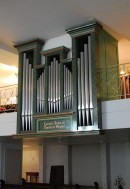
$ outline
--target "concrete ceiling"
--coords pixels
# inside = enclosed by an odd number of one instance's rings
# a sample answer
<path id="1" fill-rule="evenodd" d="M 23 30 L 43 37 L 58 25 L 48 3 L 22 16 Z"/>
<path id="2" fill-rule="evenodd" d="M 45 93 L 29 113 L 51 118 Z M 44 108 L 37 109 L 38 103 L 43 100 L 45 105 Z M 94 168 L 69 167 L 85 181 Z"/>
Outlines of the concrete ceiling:
<path id="1" fill-rule="evenodd" d="M 34 38 L 40 38 L 45 40 L 61 35 L 65 34 L 65 30 L 71 27 L 81 25 L 92 19 L 95 19 L 102 23 L 107 30 L 119 40 L 119 46 L 120 58 L 121 62 L 128 62 L 130 58 L 130 24 L 129 19 L 130 1 L 128 0 L 81 0 L 21 0 L 0 0 L 0 49 L 6 50 L 12 53 L 17 53 L 16 49 L 13 47 L 14 43 L 15 43 Z"/>

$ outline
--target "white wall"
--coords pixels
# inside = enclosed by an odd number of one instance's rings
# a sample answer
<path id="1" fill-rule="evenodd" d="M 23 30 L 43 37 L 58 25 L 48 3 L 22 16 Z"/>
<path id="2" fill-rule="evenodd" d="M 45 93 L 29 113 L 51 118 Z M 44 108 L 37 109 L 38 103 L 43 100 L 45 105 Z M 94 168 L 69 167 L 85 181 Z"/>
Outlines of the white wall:
<path id="1" fill-rule="evenodd" d="M 50 143 L 52 142 L 48 143 L 47 142 L 44 146 L 44 174 L 43 172 L 44 177 L 44 181 L 45 183 L 49 183 L 50 178 L 50 174 L 51 166 L 54 165 L 64 165 L 64 183 L 67 184 L 68 184 L 68 146 L 60 144 L 54 142 Z"/>
<path id="2" fill-rule="evenodd" d="M 11 141 L 9 142 L 7 142 L 1 143 L 1 153 L 2 151 L 1 156 L 1 168 L 0 166 L 1 171 L 1 175 L 0 179 L 4 179 L 5 181 L 6 172 L 5 174 L 6 159 L 6 151 L 9 150 L 21 150 L 22 152 L 22 145 L 20 141 L 19 141 L 15 143 L 14 143 L 13 139 L 11 143 Z M 18 166 L 21 166 L 21 171 L 22 169 L 22 162 L 21 160 L 21 165 Z"/>
<path id="3" fill-rule="evenodd" d="M 128 189 L 130 188 L 130 162 L 129 164 L 130 160 L 130 143 L 125 143 L 125 142 L 123 143 L 114 143 L 110 144 L 110 157 L 111 173 L 110 172 L 111 180 L 111 189 L 116 189 L 117 187 L 118 186 L 114 186 L 115 177 L 116 178 L 118 177 L 116 176 L 121 176 L 125 182 L 125 187 L 123 188 Z"/>
<path id="4" fill-rule="evenodd" d="M 69 34 L 64 34 L 66 35 L 59 36 L 55 38 L 50 39 L 46 41 L 45 40 L 45 45 L 43 46 L 42 51 L 58 47 L 63 46 L 64 46 L 70 49 L 69 53 L 68 54 L 67 58 L 72 58 L 72 42 L 71 38 Z M 42 57 L 42 64 L 46 63 L 45 62 L 45 59 L 43 55 Z"/>
<path id="5" fill-rule="evenodd" d="M 130 113 L 130 99 L 124 99 L 120 100 L 117 100 L 102 102 L 102 123 L 103 129 L 111 129 L 126 128 L 130 128 L 130 121 L 129 117 Z"/>
<path id="6" fill-rule="evenodd" d="M 93 186 L 94 185 L 94 181 L 97 181 L 101 186 L 101 151 L 100 144 L 90 144 L 86 145 L 82 145 L 72 146 L 72 183 L 75 184 L 85 185 L 89 185 Z"/>
<path id="7" fill-rule="evenodd" d="M 9 135 L 16 134 L 16 127 L 17 113 L 15 112 L 11 113 L 6 113 L 0 114 L 0 136 L 5 136 Z"/>
<path id="8" fill-rule="evenodd" d="M 32 147 L 31 150 L 24 150 L 23 153 L 23 178 L 27 179 L 26 178 L 26 172 L 39 172 L 39 155 L 38 150 Z"/>
<path id="9" fill-rule="evenodd" d="M 22 177 L 26 179 L 26 172 L 39 172 L 39 145 L 36 143 L 35 142 L 33 143 L 29 142 L 31 143 L 25 143 L 23 146 L 23 151 L 22 166 Z"/>
<path id="10" fill-rule="evenodd" d="M 0 179 L 2 179 L 2 143 L 0 143 L 0 155 L 1 153 L 0 158 Z"/>

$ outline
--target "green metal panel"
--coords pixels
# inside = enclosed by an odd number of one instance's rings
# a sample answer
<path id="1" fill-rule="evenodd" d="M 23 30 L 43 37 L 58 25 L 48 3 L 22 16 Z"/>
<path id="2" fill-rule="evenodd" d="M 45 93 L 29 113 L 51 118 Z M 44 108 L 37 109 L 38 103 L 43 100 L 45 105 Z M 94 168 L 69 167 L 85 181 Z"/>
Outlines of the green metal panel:
<path id="1" fill-rule="evenodd" d="M 119 90 L 119 79 L 118 56 L 118 43 L 116 39 L 114 38 L 109 34 L 105 31 L 103 29 L 99 36 L 100 42 L 100 57 L 100 64 L 99 68 L 101 68 L 100 71 L 100 87 L 102 91 L 102 92 L 101 96 L 102 100 L 113 99 L 113 96 L 115 96 L 114 98 L 116 99 L 116 95 L 118 99 L 120 91 Z M 112 66 L 114 66 L 113 68 L 112 70 Z M 117 67 L 115 66 L 116 64 L 117 66 Z M 111 65 L 111 70 L 110 68 Z"/>
<path id="2" fill-rule="evenodd" d="M 72 115 L 71 117 L 69 116 L 66 117 L 54 118 L 53 117 L 49 119 L 38 119 L 37 122 L 37 132 L 54 132 L 69 131 L 73 130 L 73 128 Z"/>

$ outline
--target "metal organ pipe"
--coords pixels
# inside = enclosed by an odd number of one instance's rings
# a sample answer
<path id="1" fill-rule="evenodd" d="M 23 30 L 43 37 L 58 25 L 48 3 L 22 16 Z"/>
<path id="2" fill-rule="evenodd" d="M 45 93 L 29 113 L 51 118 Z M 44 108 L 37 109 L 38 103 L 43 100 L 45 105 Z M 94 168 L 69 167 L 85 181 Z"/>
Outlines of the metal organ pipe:
<path id="1" fill-rule="evenodd" d="M 60 112 L 60 64 L 58 64 L 58 112 Z"/>
<path id="2" fill-rule="evenodd" d="M 29 78 L 29 82 L 28 91 L 29 89 L 28 94 L 29 92 L 28 99 L 28 103 L 29 101 L 28 108 L 28 114 L 29 124 L 28 128 L 29 126 L 29 130 L 31 130 L 31 114 L 30 116 L 31 112 L 31 64 L 29 64 L 29 75 L 28 73 Z"/>
<path id="3" fill-rule="evenodd" d="M 39 112 L 40 101 L 40 97 L 39 93 L 40 89 L 39 84 L 39 78 L 37 81 L 37 112 Z"/>
<path id="4" fill-rule="evenodd" d="M 82 122 L 84 123 L 82 123 L 84 127 L 85 123 L 85 84 L 84 86 L 85 82 L 84 74 L 85 76 L 84 69 L 84 53 L 82 52 L 80 53 L 81 59 L 81 95 L 82 109 Z"/>
<path id="5" fill-rule="evenodd" d="M 66 66 L 64 64 L 64 107 L 66 110 Z"/>
<path id="6" fill-rule="evenodd" d="M 58 72 L 59 74 L 58 67 L 58 61 L 56 59 L 56 114 L 58 111 L 58 87 L 59 87 L 58 83 L 59 77 Z"/>
<path id="7" fill-rule="evenodd" d="M 33 77 L 33 73 L 32 64 L 29 63 L 29 59 L 26 57 L 26 53 L 24 53 L 23 56 L 23 84 L 22 82 L 23 87 L 21 88 L 23 88 L 22 99 L 22 129 L 23 131 L 27 130 L 31 130 L 32 128 L 32 99 Z"/>
<path id="8" fill-rule="evenodd" d="M 81 126 L 81 69 L 80 62 L 80 58 L 78 58 L 77 62 L 78 60 L 78 110 L 79 116 L 78 114 L 79 124 L 77 125 Z"/>
<path id="9" fill-rule="evenodd" d="M 69 67 L 65 65 L 64 66 L 64 109 L 68 109 L 67 110 L 72 108 L 72 89 L 73 91 L 72 86 L 72 73 Z"/>
<path id="10" fill-rule="evenodd" d="M 53 58 L 53 59 L 49 66 L 49 84 L 48 91 L 49 89 L 48 94 L 49 94 L 48 97 L 48 112 L 51 113 L 58 113 L 60 110 L 60 65 L 56 59 L 57 58 Z"/>
<path id="11" fill-rule="evenodd" d="M 88 44 L 84 44 L 84 52 L 80 52 L 80 58 L 77 59 L 78 73 L 78 116 L 79 120 L 78 125 L 81 126 L 93 125 L 93 107 L 92 90 L 92 81 L 91 64 L 91 38 L 92 37 L 88 36 Z"/>
<path id="12" fill-rule="evenodd" d="M 37 80 L 37 112 L 44 112 L 44 71 L 43 71 L 40 76 Z"/>
<path id="13" fill-rule="evenodd" d="M 89 74 L 88 59 L 88 48 L 87 44 L 84 44 L 84 57 L 85 71 L 85 104 L 86 114 L 87 118 L 86 116 L 87 120 L 87 125 L 89 125 L 89 107 L 90 109 L 89 104 L 90 104 L 89 99 Z"/>
<path id="14" fill-rule="evenodd" d="M 54 113 L 56 113 L 56 60 L 54 57 L 53 61 L 53 65 L 54 69 L 53 74 L 53 103 Z"/>
<path id="15" fill-rule="evenodd" d="M 26 77 L 25 79 L 26 74 L 25 76 L 26 64 L 26 55 L 24 52 L 23 57 L 23 82 L 22 86 L 23 84 L 22 91 L 23 89 L 22 94 L 22 130 L 24 130 L 25 124 L 25 85 Z"/>
<path id="16" fill-rule="evenodd" d="M 48 98 L 48 103 L 49 115 L 51 112 L 51 66 L 49 66 L 49 85 Z"/>
<path id="17" fill-rule="evenodd" d="M 51 74 L 50 72 L 51 78 L 51 87 L 50 85 L 51 91 L 51 112 L 50 113 L 54 112 L 53 111 L 53 63 L 51 61 Z"/>
<path id="18" fill-rule="evenodd" d="M 88 48 L 89 62 L 89 82 L 90 96 L 90 107 L 91 121 L 92 126 L 93 124 L 93 106 L 92 91 L 92 74 L 91 69 L 92 71 L 91 64 L 91 36 L 88 36 Z"/>
<path id="19" fill-rule="evenodd" d="M 31 129 L 33 129 L 33 67 L 31 70 Z"/>

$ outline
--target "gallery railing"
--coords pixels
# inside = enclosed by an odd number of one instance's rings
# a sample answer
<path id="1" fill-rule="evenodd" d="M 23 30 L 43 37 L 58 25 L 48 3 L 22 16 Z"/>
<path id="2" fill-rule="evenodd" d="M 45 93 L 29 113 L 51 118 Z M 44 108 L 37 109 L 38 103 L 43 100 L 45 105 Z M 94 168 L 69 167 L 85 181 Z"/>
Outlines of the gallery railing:
<path id="1" fill-rule="evenodd" d="M 102 102 L 103 101 L 111 100 L 122 99 L 130 98 L 130 63 L 125 63 L 127 64 L 121 64 L 107 67 L 107 68 L 98 69 L 97 72 L 97 80 L 98 98 L 100 98 Z M 12 85 L 3 87 L 0 87 L 0 113 L 8 112 L 12 112 L 17 111 L 17 83 L 16 85 Z"/>
<path id="2" fill-rule="evenodd" d="M 15 85 L 11 85 L 3 87 L 0 87 L 0 113 L 9 112 L 13 112 L 17 111 L 17 84 Z"/>
<path id="3" fill-rule="evenodd" d="M 98 94 L 98 99 L 99 97 L 102 101 L 109 100 L 123 99 L 130 98 L 130 63 L 125 63 L 127 64 L 121 64 L 107 67 L 107 68 L 98 69 L 97 72 L 97 76 Z"/>

